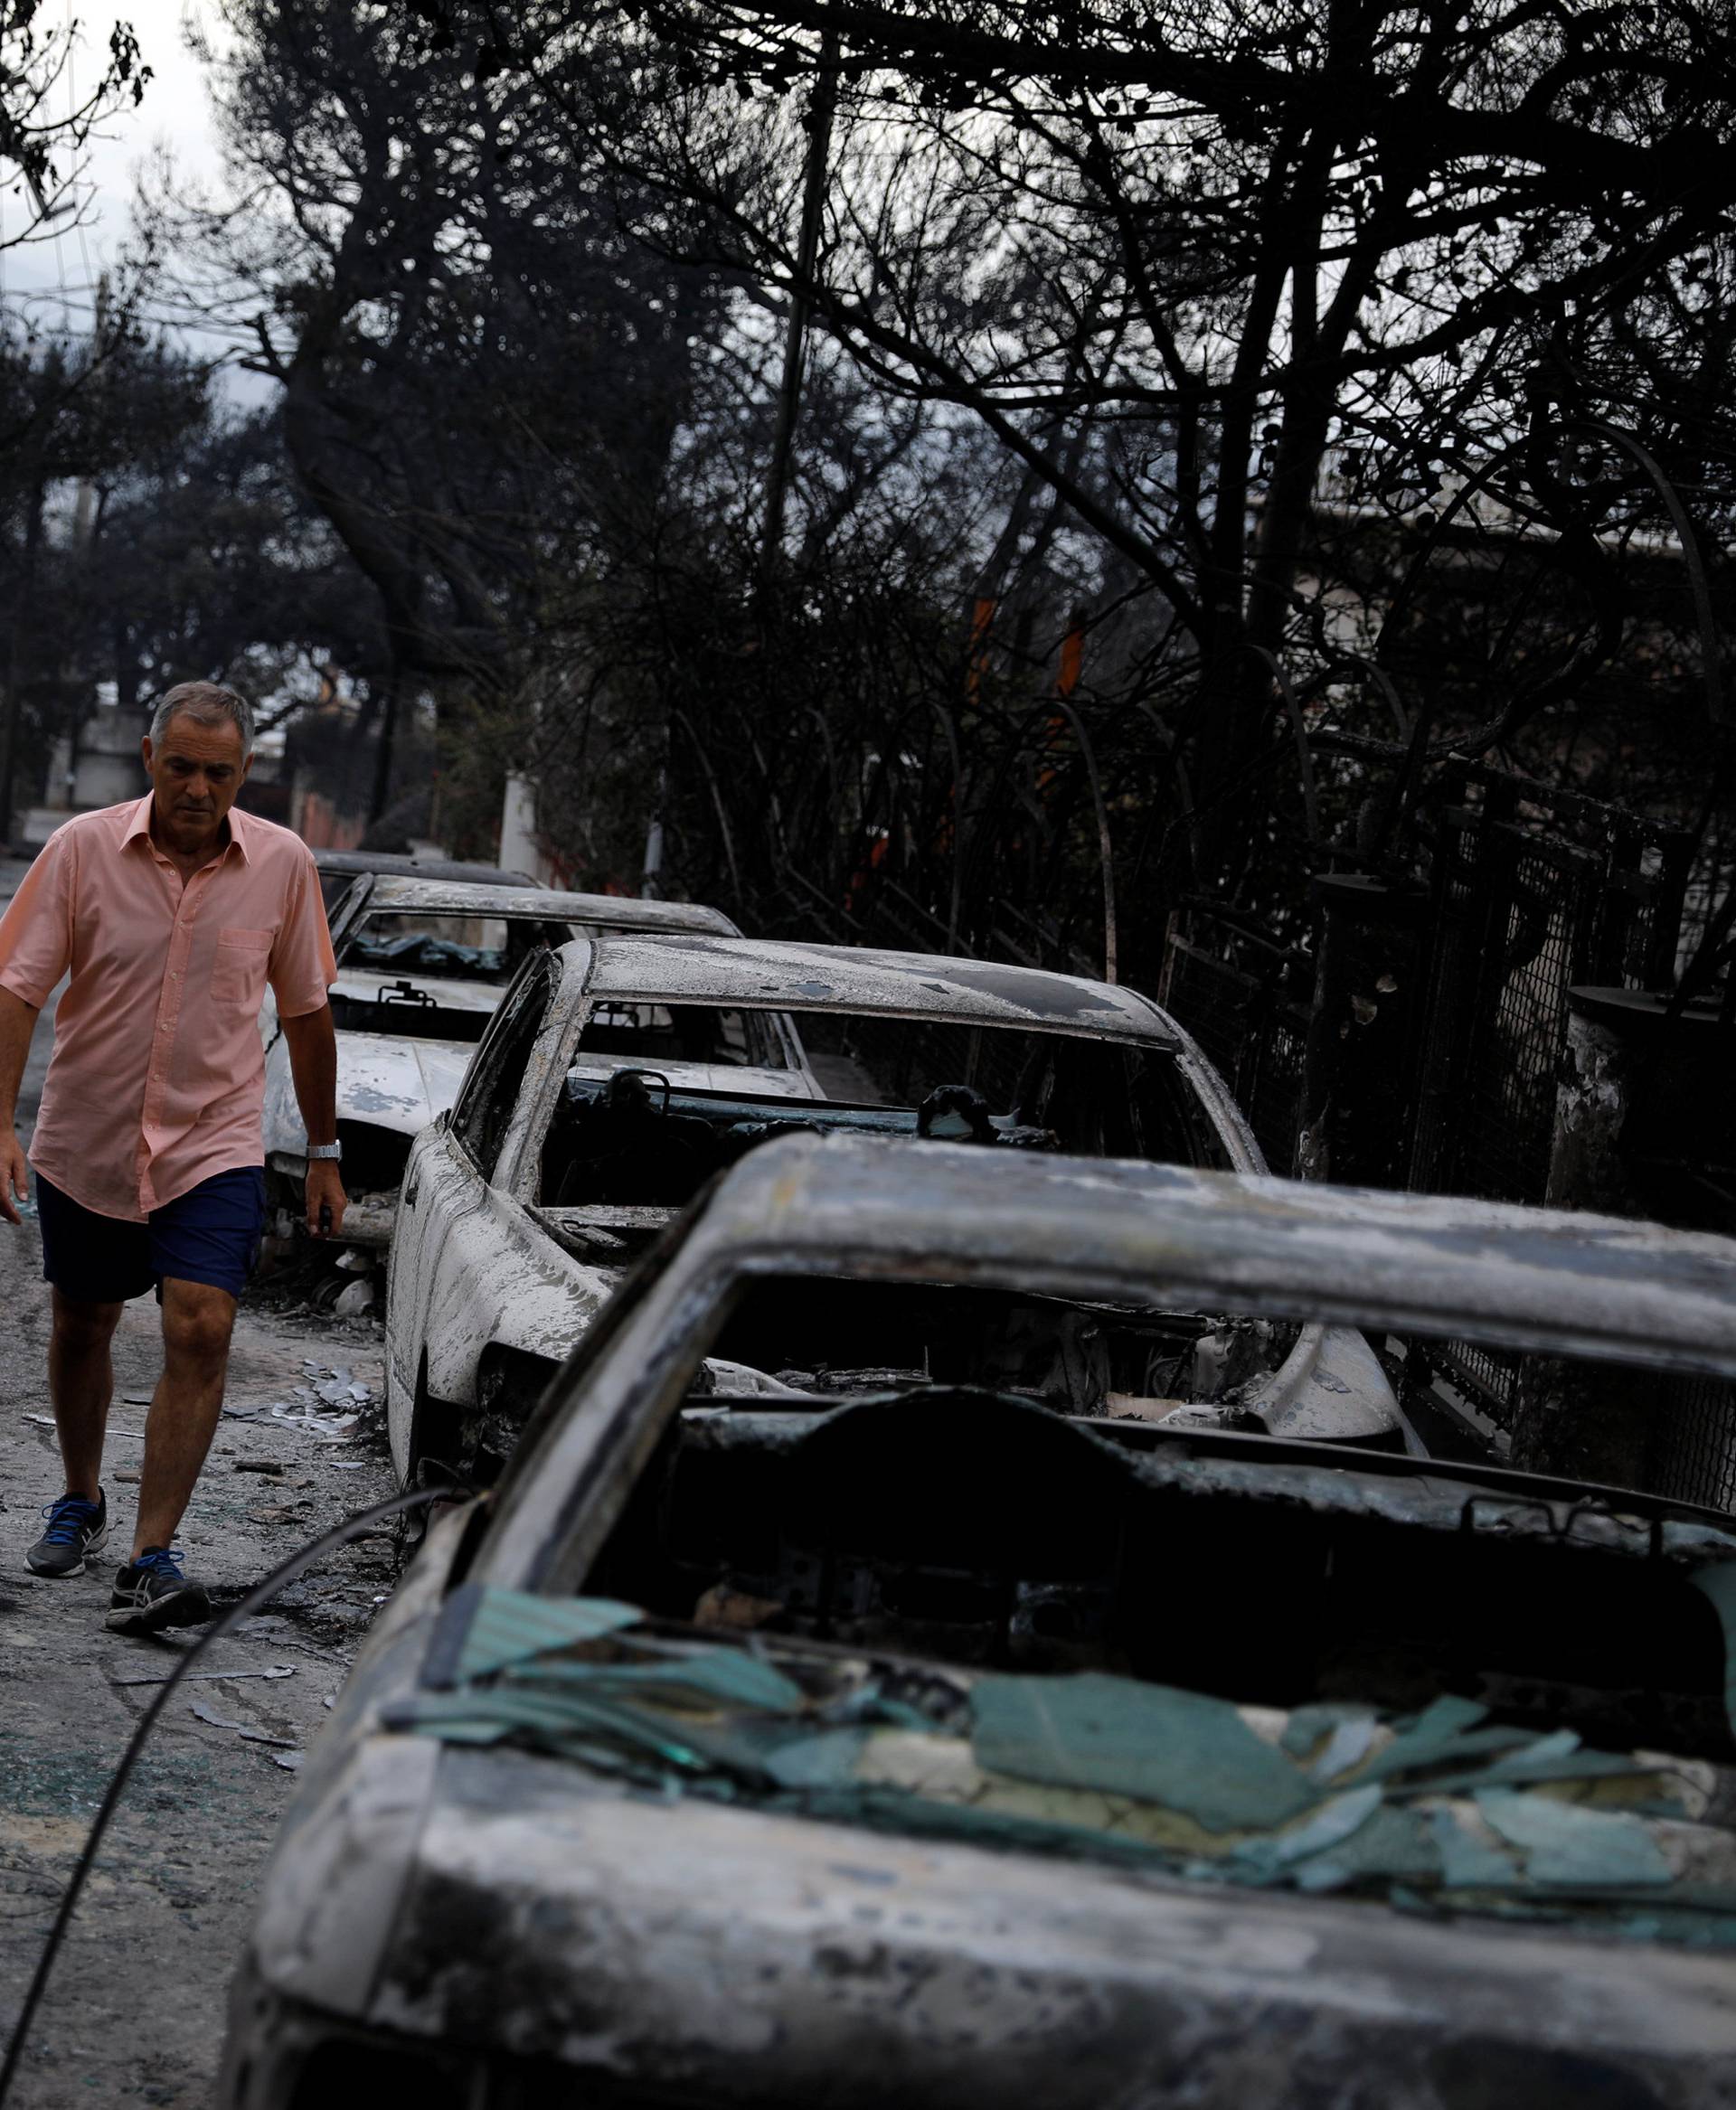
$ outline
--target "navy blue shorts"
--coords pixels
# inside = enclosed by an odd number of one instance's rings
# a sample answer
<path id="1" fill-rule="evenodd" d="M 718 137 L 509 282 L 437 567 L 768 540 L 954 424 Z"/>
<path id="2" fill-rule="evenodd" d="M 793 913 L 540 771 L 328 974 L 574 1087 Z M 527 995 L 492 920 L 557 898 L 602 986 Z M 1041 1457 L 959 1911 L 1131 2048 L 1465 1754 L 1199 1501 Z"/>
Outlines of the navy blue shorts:
<path id="1" fill-rule="evenodd" d="M 266 1212 L 263 1168 L 239 1168 L 216 1174 L 152 1212 L 142 1224 L 108 1217 L 79 1205 L 33 1168 L 43 1252 L 43 1276 L 62 1295 L 80 1303 L 115 1304 L 143 1295 L 170 1277 L 222 1288 L 238 1298 L 258 1260 Z"/>

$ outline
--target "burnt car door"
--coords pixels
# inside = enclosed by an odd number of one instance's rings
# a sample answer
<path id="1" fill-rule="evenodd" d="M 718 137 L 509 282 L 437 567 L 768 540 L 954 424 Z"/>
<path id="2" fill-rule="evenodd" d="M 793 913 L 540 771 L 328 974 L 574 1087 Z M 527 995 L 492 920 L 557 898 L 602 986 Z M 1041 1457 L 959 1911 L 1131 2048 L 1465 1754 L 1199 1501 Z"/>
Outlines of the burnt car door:
<path id="1" fill-rule="evenodd" d="M 413 1395 L 419 1387 L 430 1310 L 436 1301 L 464 1297 L 467 1265 L 493 1237 L 487 1222 L 495 1179 L 538 1040 L 548 1016 L 558 976 L 551 956 L 543 952 L 528 959 L 482 1040 L 452 1110 L 419 1136 L 407 1167 L 393 1239 L 388 1310 L 388 1351 L 395 1395 Z M 401 1449 L 402 1416 L 393 1413 L 393 1454 Z"/>

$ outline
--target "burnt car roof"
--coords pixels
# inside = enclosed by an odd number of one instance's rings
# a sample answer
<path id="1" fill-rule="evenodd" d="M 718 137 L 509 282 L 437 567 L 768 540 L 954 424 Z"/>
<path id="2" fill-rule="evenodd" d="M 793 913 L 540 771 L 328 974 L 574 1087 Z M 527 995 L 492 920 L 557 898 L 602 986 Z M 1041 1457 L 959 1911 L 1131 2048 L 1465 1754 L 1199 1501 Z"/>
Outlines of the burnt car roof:
<path id="1" fill-rule="evenodd" d="M 589 985 L 597 994 L 682 1002 L 704 1001 L 798 1011 L 836 1011 L 937 1017 L 965 1023 L 1035 1026 L 1056 1031 L 1177 1046 L 1182 1036 L 1157 1006 L 1126 988 L 1052 972 L 976 959 L 802 944 L 699 937 L 636 939 L 609 937 L 597 941 Z"/>
<path id="2" fill-rule="evenodd" d="M 802 1136 L 767 1143 L 722 1178 L 692 1234 L 697 1241 L 764 1263 L 800 1266 L 805 1256 L 845 1253 L 866 1263 L 934 1264 L 983 1279 L 1024 1275 L 1064 1282 L 1071 1293 L 1164 1304 L 1204 1295 L 1238 1301 L 1247 1311 L 1441 1334 L 1471 1327 L 1480 1340 L 1548 1353 L 1589 1353 L 1727 1377 L 1736 1376 L 1736 1240 L 1634 1221 L 1476 1201 L 1344 1188 L 1128 1161 L 1089 1160 L 900 1139 Z"/>
<path id="3" fill-rule="evenodd" d="M 504 885 L 522 890 L 539 888 L 540 882 L 527 873 L 467 861 L 442 859 L 417 859 L 403 853 L 316 849 L 312 852 L 316 868 L 323 876 L 338 877 L 363 874 L 392 874 L 420 878 Z"/>
<path id="4" fill-rule="evenodd" d="M 528 889 L 511 881 L 487 883 L 383 873 L 373 880 L 364 902 L 368 911 L 466 913 L 516 918 L 579 922 L 632 930 L 735 935 L 736 927 L 722 911 L 707 905 L 633 897 Z"/>

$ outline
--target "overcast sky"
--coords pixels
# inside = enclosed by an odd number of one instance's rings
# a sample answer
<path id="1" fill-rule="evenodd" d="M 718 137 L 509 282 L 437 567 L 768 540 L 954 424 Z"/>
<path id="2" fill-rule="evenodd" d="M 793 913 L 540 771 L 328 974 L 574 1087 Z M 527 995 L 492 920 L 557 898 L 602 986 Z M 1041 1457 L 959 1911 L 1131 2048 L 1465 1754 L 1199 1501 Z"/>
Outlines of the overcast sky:
<path id="1" fill-rule="evenodd" d="M 127 107 L 108 122 L 88 155 L 89 207 L 84 226 L 65 229 L 45 242 L 4 252 L 0 263 L 6 292 L 51 295 L 57 306 L 63 287 L 68 306 L 88 314 L 96 275 L 116 256 L 127 236 L 136 167 L 162 142 L 172 144 L 179 167 L 189 176 L 215 177 L 219 166 L 202 69 L 185 46 L 186 19 L 209 20 L 209 7 L 201 0 L 46 0 L 39 18 L 44 25 L 76 19 L 80 30 L 69 93 L 76 94 L 99 73 L 116 19 L 130 21 L 140 42 L 142 59 L 154 74 L 137 108 Z M 16 214 L 19 203 L 7 196 L 0 211 Z"/>

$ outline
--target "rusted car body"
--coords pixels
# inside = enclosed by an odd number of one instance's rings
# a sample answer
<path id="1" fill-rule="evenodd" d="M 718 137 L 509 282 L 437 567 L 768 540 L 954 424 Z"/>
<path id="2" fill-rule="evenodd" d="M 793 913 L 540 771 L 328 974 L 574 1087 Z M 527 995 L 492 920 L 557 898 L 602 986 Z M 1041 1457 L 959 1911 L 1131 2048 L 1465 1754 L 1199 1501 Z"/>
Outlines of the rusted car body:
<path id="1" fill-rule="evenodd" d="M 712 1173 L 784 1129 L 967 1135 L 1005 1149 L 1070 1148 L 1252 1171 L 1265 1170 L 1250 1130 L 1213 1069 L 1178 1024 L 1138 993 L 1084 979 L 980 961 L 737 939 L 609 937 L 567 946 L 525 969 L 479 1051 L 451 1117 L 419 1137 L 409 1162 L 387 1304 L 388 1411 L 395 1464 L 408 1475 L 424 1456 L 455 1465 L 472 1484 L 498 1468 L 534 1399 L 634 1257 Z M 1306 1326 L 1278 1344 L 1246 1327 L 1231 1337 L 1201 1333 L 1194 1369 L 1165 1388 L 1158 1412 L 1329 1440 L 1403 1444 L 1403 1427 L 1379 1362 L 1354 1333 Z M 1076 1408 L 1115 1391 L 1132 1412 L 1153 1393 L 1138 1374 L 1116 1376 L 1088 1338 L 1050 1342 L 1050 1359 L 1071 1368 Z M 814 1340 L 801 1349 L 792 1333 L 767 1367 L 853 1359 L 844 1339 Z M 637 1078 L 644 1088 L 618 1108 L 609 1099 Z M 867 1342 L 854 1363 L 878 1360 Z"/>
<path id="2" fill-rule="evenodd" d="M 1239 1175 L 866 1139 L 798 1137 L 751 1153 L 639 1269 L 560 1375 L 501 1487 L 441 1519 L 365 1648 L 297 1788 L 233 1990 L 222 2110 L 313 2110 L 345 2084 L 432 2110 L 571 2100 L 666 2110 L 999 2110 L 1010 2097 L 1056 2110 L 1629 2105 L 1694 2110 L 1736 2102 L 1736 1758 L 1723 1659 L 1736 1609 L 1736 1522 L 1665 1502 L 1486 1468 L 1099 1418 L 1087 1427 L 1018 1396 L 943 1383 L 831 1400 L 723 1393 L 708 1371 L 755 1297 L 799 1298 L 841 1284 L 1096 1301 L 1110 1311 L 1199 1310 L 1461 1340 L 1619 1370 L 1736 1377 L 1736 1242 L 1505 1206 L 1338 1191 Z"/>
<path id="3" fill-rule="evenodd" d="M 338 1031 L 338 1125 L 350 1206 L 344 1236 L 354 1246 L 389 1242 L 404 1161 L 416 1133 L 452 1103 L 477 1041 L 523 958 L 542 946 L 569 941 L 576 933 L 606 930 L 733 933 L 736 926 L 722 912 L 703 905 L 542 890 L 516 878 L 493 884 L 389 872 L 354 879 L 333 914 L 332 937 L 340 974 L 331 996 Z M 263 1126 L 268 1177 L 292 1203 L 306 1170 L 306 1137 L 282 1032 L 269 1000 L 260 1023 L 267 1051 Z"/>

